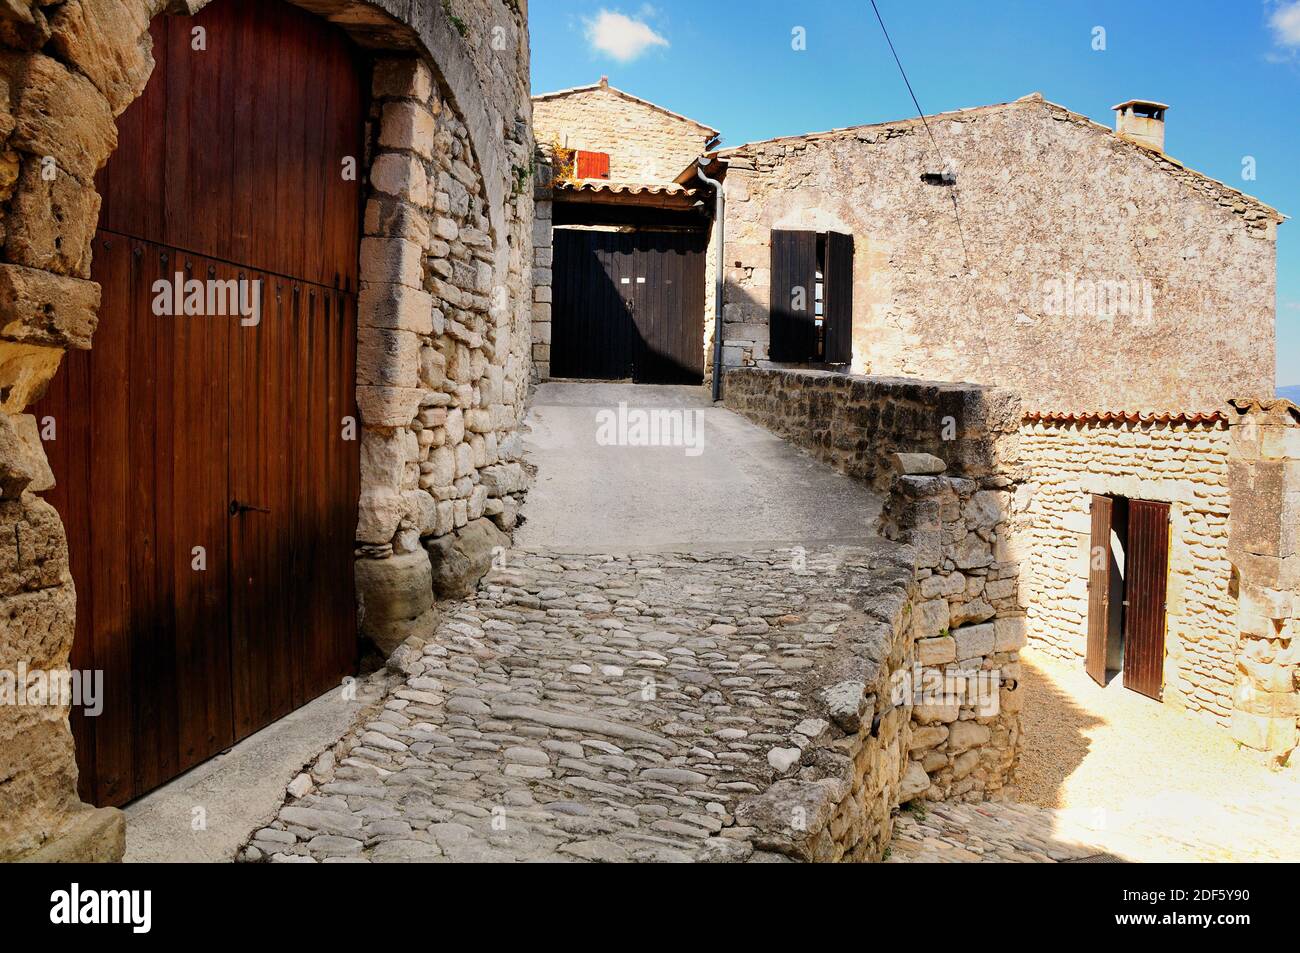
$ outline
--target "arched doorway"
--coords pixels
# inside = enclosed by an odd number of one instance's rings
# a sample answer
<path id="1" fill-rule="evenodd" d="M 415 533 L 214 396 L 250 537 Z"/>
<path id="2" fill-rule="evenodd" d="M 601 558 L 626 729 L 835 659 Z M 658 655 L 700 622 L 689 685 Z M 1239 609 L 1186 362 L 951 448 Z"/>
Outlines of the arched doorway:
<path id="1" fill-rule="evenodd" d="M 94 350 L 71 353 L 35 414 L 57 426 L 57 438 L 44 444 L 59 485 L 47 496 L 65 518 L 78 603 L 72 668 L 104 672 L 103 712 L 94 718 L 78 708 L 73 718 L 83 798 L 100 806 L 125 804 L 338 684 L 356 664 L 353 552 L 359 480 L 355 400 L 356 299 L 365 113 L 363 68 L 342 30 L 280 0 L 219 0 L 193 18 L 158 17 L 151 28 L 157 65 L 144 94 L 118 119 L 119 146 L 95 183 L 103 201 L 91 276 L 104 287 Z"/>

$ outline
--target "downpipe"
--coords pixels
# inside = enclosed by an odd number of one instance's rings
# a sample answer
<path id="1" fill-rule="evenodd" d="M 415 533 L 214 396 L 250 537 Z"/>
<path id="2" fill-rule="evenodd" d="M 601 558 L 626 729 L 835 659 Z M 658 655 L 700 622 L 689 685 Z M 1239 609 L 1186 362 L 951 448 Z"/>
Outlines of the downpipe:
<path id="1" fill-rule="evenodd" d="M 715 403 L 721 400 L 722 393 L 723 317 L 723 296 L 725 276 L 725 216 L 726 202 L 723 183 L 707 176 L 704 170 L 708 163 L 707 157 L 702 156 L 698 159 L 697 176 L 702 182 L 714 189 L 716 202 L 715 217 L 717 225 L 717 252 L 716 269 L 714 347 L 712 388 L 712 399 Z M 725 166 L 725 162 L 718 160 Z"/>

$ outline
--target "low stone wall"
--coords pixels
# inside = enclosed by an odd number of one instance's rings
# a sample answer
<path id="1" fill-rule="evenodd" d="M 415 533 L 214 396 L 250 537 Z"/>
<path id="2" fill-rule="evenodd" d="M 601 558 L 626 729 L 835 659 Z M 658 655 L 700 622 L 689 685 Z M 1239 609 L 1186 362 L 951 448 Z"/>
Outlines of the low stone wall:
<path id="1" fill-rule="evenodd" d="M 841 780 L 844 787 L 820 794 L 827 833 L 810 837 L 802 854 L 809 859 L 877 859 L 887 842 L 890 824 L 875 824 L 870 813 L 918 798 L 975 800 L 997 796 L 1013 781 L 1020 743 L 1019 650 L 1025 642 L 1025 612 L 1020 599 L 1016 540 L 1024 517 L 1017 509 L 1019 402 L 1012 392 L 971 385 L 861 377 L 808 370 L 740 369 L 726 374 L 726 404 L 851 476 L 890 490 L 882 516 L 883 535 L 906 545 L 910 579 L 888 598 L 876 597 L 871 612 L 881 625 L 894 627 L 871 656 L 878 663 L 862 679 L 872 721 L 851 732 L 852 718 L 831 718 L 846 731 L 836 744 L 848 753 L 851 769 Z M 773 815 L 772 799 L 810 797 L 809 788 L 782 789 L 780 782 L 764 795 L 765 814 Z M 846 702 L 856 694 L 833 680 L 827 691 Z"/>
<path id="2" fill-rule="evenodd" d="M 1018 564 L 997 559 L 1001 541 L 1010 533 L 1013 494 L 1008 490 L 983 490 L 972 480 L 903 475 L 898 481 L 883 513 L 885 536 L 908 542 L 914 550 L 918 592 L 909 617 L 914 650 L 908 670 L 896 676 L 898 690 L 911 694 L 911 740 L 902 800 L 920 797 L 932 800 L 979 800 L 998 795 L 1013 779 L 1020 746 L 1021 705 L 1019 649 L 1025 645 L 1025 611 L 1020 602 Z"/>
<path id="3" fill-rule="evenodd" d="M 893 480 L 893 453 L 930 453 L 947 463 L 947 474 L 1004 485 L 1013 480 L 1021 413 L 1019 400 L 1012 391 L 968 384 L 850 375 L 825 371 L 742 368 L 726 371 L 723 388 L 725 405 L 809 452 L 839 470 L 885 491 Z"/>

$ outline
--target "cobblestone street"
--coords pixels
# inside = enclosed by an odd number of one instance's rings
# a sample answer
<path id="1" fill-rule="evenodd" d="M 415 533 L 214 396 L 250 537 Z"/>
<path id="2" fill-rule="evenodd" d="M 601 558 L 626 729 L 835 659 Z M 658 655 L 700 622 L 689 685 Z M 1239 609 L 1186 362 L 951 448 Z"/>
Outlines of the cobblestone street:
<path id="1" fill-rule="evenodd" d="M 328 754 L 313 770 L 315 789 L 282 808 L 275 823 L 255 834 L 248 856 L 283 861 L 744 860 L 755 852 L 734 813 L 743 796 L 761 791 L 827 732 L 827 722 L 808 717 L 807 681 L 815 668 L 826 667 L 859 613 L 842 599 L 870 572 L 871 550 L 838 548 L 812 553 L 789 549 L 742 554 L 636 556 L 510 554 L 508 567 L 491 572 L 478 595 L 445 621 L 435 642 L 409 663 L 410 677 L 344 743 L 345 755 L 336 765 Z"/>

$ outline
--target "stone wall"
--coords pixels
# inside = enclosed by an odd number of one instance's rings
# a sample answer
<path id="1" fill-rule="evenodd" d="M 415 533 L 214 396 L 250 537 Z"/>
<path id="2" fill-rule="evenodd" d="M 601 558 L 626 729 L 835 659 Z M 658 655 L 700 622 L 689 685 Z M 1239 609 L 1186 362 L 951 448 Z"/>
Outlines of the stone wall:
<path id="1" fill-rule="evenodd" d="M 1025 613 L 1018 582 L 1024 516 L 1019 507 L 1018 396 L 1008 391 L 970 385 L 864 377 L 808 370 L 765 370 L 755 368 L 730 371 L 723 382 L 727 405 L 839 470 L 889 493 L 881 522 L 884 536 L 908 545 L 909 579 L 894 616 L 883 617 L 900 628 L 876 658 L 887 659 L 890 704 L 882 704 L 879 685 L 870 690 L 880 720 L 897 708 L 902 722 L 900 753 L 908 758 L 896 790 L 889 789 L 891 806 L 913 799 L 981 799 L 998 796 L 1013 780 L 1020 743 L 1019 650 L 1025 642 Z M 865 765 L 889 761 L 893 733 L 874 740 L 845 741 Z M 846 799 L 828 817 L 857 811 Z M 846 851 L 859 848 L 831 839 Z M 859 841 L 871 843 L 871 828 Z"/>
<path id="2" fill-rule="evenodd" d="M 669 183 L 706 150 L 707 145 L 716 137 L 716 131 L 608 86 L 602 81 L 599 85 L 534 97 L 533 104 L 535 137 L 539 145 L 548 150 L 554 145 L 609 154 L 610 158 L 610 180 L 617 182 L 644 183 Z"/>
<path id="3" fill-rule="evenodd" d="M 982 800 L 999 796 L 1013 780 L 1020 747 L 1020 649 L 1025 645 L 1025 611 L 1020 599 L 1018 563 L 998 558 L 1012 531 L 1013 491 L 982 489 L 977 481 L 957 478 L 903 475 L 897 480 L 884 514 L 885 536 L 908 542 L 914 550 L 918 590 L 909 618 L 914 647 L 907 670 L 895 674 L 895 690 L 911 694 L 911 725 L 908 766 L 899 800 Z"/>
<path id="4" fill-rule="evenodd" d="M 894 479 L 894 455 L 899 452 L 931 454 L 946 462 L 949 474 L 994 484 L 1013 480 L 1021 414 L 1018 396 L 1009 390 L 956 383 L 851 375 L 825 371 L 743 368 L 727 371 L 723 388 L 725 405 L 814 454 L 840 471 L 885 491 Z"/>
<path id="5" fill-rule="evenodd" d="M 1250 747 L 1272 752 L 1296 764 L 1297 724 L 1300 717 L 1300 408 L 1285 400 L 1233 400 L 1229 410 L 1231 440 L 1228 461 L 1228 484 L 1233 499 L 1228 524 L 1228 555 L 1233 571 L 1232 587 L 1237 596 L 1236 628 L 1239 640 L 1231 726 L 1234 738 Z"/>
<path id="6" fill-rule="evenodd" d="M 429 638 L 436 624 L 435 597 L 459 594 L 468 567 L 482 563 L 482 554 L 470 554 L 462 569 L 452 568 L 470 546 L 499 544 L 499 536 L 480 524 L 464 542 L 443 540 L 486 518 L 503 531 L 513 528 L 525 483 L 516 432 L 530 379 L 532 184 L 521 179 L 511 184 L 503 211 L 507 233 L 494 235 L 480 171 L 476 170 L 465 123 L 447 103 L 427 63 L 415 58 L 377 60 L 372 113 L 377 132 L 362 252 L 358 389 L 364 426 L 357 573 L 363 632 L 387 653 L 408 637 Z M 513 123 L 504 127 L 514 169 L 531 164 L 533 146 L 525 125 Z"/>
<path id="7" fill-rule="evenodd" d="M 1155 153 L 1118 138 L 1109 129 L 1034 96 L 1014 103 L 929 117 L 929 127 L 956 172 L 956 186 L 923 183 L 922 174 L 943 171 L 929 136 L 918 119 L 745 145 L 718 154 L 726 162 L 727 216 L 724 364 L 767 366 L 771 281 L 770 234 L 773 229 L 839 231 L 854 235 L 853 372 L 975 382 L 1017 388 L 1029 410 L 1131 408 L 1212 411 L 1229 394 L 1273 394 L 1277 211 Z"/>
<path id="8" fill-rule="evenodd" d="M 1020 491 L 1031 525 L 1027 535 L 1024 584 L 1029 610 L 1029 638 L 1034 645 L 1062 659 L 1081 660 L 1086 654 L 1092 494 L 1171 503 L 1171 534 L 1163 701 L 1225 726 L 1231 717 L 1237 647 L 1227 533 L 1230 505 L 1228 473 L 1229 433 L 1223 417 L 1132 419 L 1030 417 L 1022 428 L 1021 449 L 1028 472 Z"/>
<path id="9" fill-rule="evenodd" d="M 358 576 L 364 628 L 384 648 L 430 627 L 434 584 L 451 593 L 482 568 L 493 525 L 511 526 L 523 484 L 514 432 L 529 375 L 532 199 L 527 13 L 525 0 L 296 0 L 297 5 L 337 23 L 374 56 L 374 102 L 369 129 L 370 193 L 362 241 L 357 396 L 364 428 Z M 100 289 L 89 279 L 89 244 L 100 210 L 92 179 L 116 146 L 115 119 L 143 89 L 153 68 L 148 25 L 159 12 L 196 13 L 207 0 L 11 0 L 0 7 L 0 238 L 0 536 L 14 540 L 13 556 L 0 562 L 0 666 L 66 667 L 74 629 L 74 594 L 61 519 L 33 493 L 48 487 L 48 467 L 26 408 L 42 396 L 66 348 L 91 346 Z M 122 814 L 88 809 L 76 797 L 76 770 L 66 708 L 0 710 L 0 857 L 111 859 L 122 854 Z M 52 181 L 36 173 L 49 157 L 59 171 Z"/>

